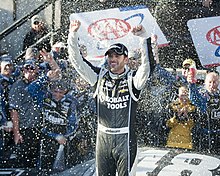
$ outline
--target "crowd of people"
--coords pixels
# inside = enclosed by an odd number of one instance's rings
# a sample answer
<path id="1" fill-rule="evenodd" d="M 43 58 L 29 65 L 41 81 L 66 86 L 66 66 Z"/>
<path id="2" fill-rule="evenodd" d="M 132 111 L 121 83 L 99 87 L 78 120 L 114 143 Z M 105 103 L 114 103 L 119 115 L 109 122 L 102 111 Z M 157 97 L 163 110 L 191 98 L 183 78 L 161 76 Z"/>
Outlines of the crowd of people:
<path id="1" fill-rule="evenodd" d="M 15 167 L 22 168 L 37 168 L 49 174 L 57 171 L 61 171 L 89 159 L 94 157 L 94 142 L 95 120 L 95 108 L 93 99 L 88 90 L 88 84 L 77 78 L 77 74 L 69 63 L 66 56 L 67 48 L 66 44 L 61 41 L 57 42 L 51 46 L 48 40 L 43 40 L 43 42 L 36 45 L 33 43 L 40 39 L 44 35 L 40 35 L 45 28 L 42 29 L 43 23 L 39 16 L 34 16 L 31 20 L 31 31 L 26 36 L 23 43 L 25 54 L 22 60 L 18 62 L 8 54 L 1 55 L 0 94 L 1 117 L 0 120 L 1 124 L 0 145 L 0 167 L 5 168 Z M 59 150 L 65 156 L 63 161 L 59 161 Z M 58 166 L 63 163 L 63 167 Z"/>
<path id="2" fill-rule="evenodd" d="M 122 44 L 118 43 L 111 45 L 105 53 L 107 59 L 106 63 L 99 67 L 94 66 L 84 58 L 83 53 L 79 48 L 77 34 L 81 22 L 77 20 L 71 22 L 68 40 L 68 52 L 66 44 L 60 41 L 52 45 L 47 40 L 33 47 L 34 43 L 48 33 L 39 16 L 34 16 L 31 21 L 32 29 L 25 37 L 23 48 L 26 54 L 21 65 L 17 64 L 10 55 L 1 55 L 0 94 L 1 122 L 0 145 L 0 162 L 1 167 L 37 168 L 49 173 L 61 171 L 96 156 L 97 172 L 103 175 L 114 174 L 117 170 L 120 175 L 127 175 L 134 172 L 135 162 L 137 154 L 137 145 L 145 145 L 209 152 L 213 154 L 218 154 L 220 149 L 219 136 L 220 131 L 219 114 L 219 74 L 212 70 L 205 75 L 204 83 L 196 78 L 196 63 L 191 59 L 187 59 L 183 62 L 182 75 L 171 73 L 160 66 L 158 52 L 156 35 L 143 40 L 138 51 L 130 51 Z M 144 26 L 133 27 L 132 34 L 139 36 L 145 36 Z M 95 153 L 95 143 L 97 149 Z"/>
<path id="3" fill-rule="evenodd" d="M 159 62 L 158 54 L 155 58 L 155 67 L 150 79 L 152 80 L 146 85 L 148 89 L 145 89 L 143 94 L 147 96 L 142 97 L 143 100 L 140 104 L 139 120 L 146 119 L 144 124 L 148 124 L 149 128 L 140 135 L 145 144 L 156 146 L 163 146 L 171 148 L 179 148 L 188 149 L 200 152 L 218 154 L 219 152 L 219 144 L 218 139 L 219 135 L 219 104 L 218 106 L 219 98 L 219 74 L 216 70 L 216 68 L 211 68 L 206 70 L 202 70 L 204 79 L 199 79 L 197 75 L 196 63 L 191 59 L 186 59 L 182 64 L 182 73 L 178 74 L 174 72 L 172 73 L 161 67 Z M 156 41 L 155 36 L 151 37 L 152 41 Z M 157 53 L 158 48 L 156 48 L 154 53 Z M 151 100 L 146 100 L 148 96 Z M 148 108 L 150 111 L 146 112 Z M 152 121 L 149 119 L 155 119 Z M 152 128 L 152 130 L 148 129 Z"/>

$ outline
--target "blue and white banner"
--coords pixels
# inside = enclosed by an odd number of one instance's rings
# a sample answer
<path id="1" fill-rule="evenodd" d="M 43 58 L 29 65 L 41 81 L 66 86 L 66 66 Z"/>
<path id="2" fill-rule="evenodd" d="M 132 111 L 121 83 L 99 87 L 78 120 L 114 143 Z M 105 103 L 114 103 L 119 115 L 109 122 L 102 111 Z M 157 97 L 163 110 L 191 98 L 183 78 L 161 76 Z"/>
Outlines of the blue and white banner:
<path id="1" fill-rule="evenodd" d="M 148 38 L 153 33 L 158 35 L 158 43 L 161 47 L 161 45 L 165 45 L 169 44 L 157 23 L 146 6 L 134 6 L 136 7 L 119 8 L 115 8 L 111 9 L 88 12 L 79 13 L 71 14 L 70 16 L 70 20 L 76 19 L 81 21 L 81 27 L 79 30 L 80 41 L 79 42 L 87 47 L 88 54 L 92 57 L 98 58 L 103 56 L 108 46 L 113 43 L 118 43 L 118 42 L 122 43 L 126 45 L 130 51 L 135 50 L 139 48 L 139 37 L 133 35 L 131 32 L 132 27 L 142 24 L 145 28 L 147 32 Z"/>
<path id="2" fill-rule="evenodd" d="M 195 47 L 202 65 L 211 67 L 212 66 L 219 66 L 220 60 L 220 16 L 216 16 L 218 17 L 213 17 L 194 19 L 190 20 L 186 23 L 190 31 Z"/>

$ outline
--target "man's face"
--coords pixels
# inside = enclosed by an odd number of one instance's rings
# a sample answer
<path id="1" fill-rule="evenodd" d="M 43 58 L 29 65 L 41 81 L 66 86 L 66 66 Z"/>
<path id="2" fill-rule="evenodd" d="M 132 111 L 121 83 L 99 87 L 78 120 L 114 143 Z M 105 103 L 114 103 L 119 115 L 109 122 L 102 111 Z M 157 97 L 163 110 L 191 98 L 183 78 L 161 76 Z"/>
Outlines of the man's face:
<path id="1" fill-rule="evenodd" d="M 185 64 L 183 68 L 182 69 L 182 75 L 185 77 L 189 76 L 188 75 L 190 64 Z"/>
<path id="2" fill-rule="evenodd" d="M 67 92 L 67 90 L 66 89 L 62 89 L 56 88 L 57 89 L 52 89 L 51 92 L 54 99 L 58 101 L 62 99 Z"/>
<path id="3" fill-rule="evenodd" d="M 32 25 L 32 29 L 34 29 L 36 31 L 40 31 L 42 29 L 43 23 L 38 21 L 35 21 Z"/>
<path id="4" fill-rule="evenodd" d="M 5 76 L 10 76 L 13 70 L 13 65 L 12 64 L 8 64 L 6 65 L 2 68 L 1 69 L 1 74 Z"/>
<path id="5" fill-rule="evenodd" d="M 205 83 L 205 87 L 208 92 L 212 93 L 217 91 L 218 90 L 219 80 L 219 76 L 215 73 L 208 73 L 206 76 Z"/>
<path id="6" fill-rule="evenodd" d="M 27 65 L 23 67 L 23 74 L 25 79 L 30 82 L 34 81 L 37 77 L 38 71 L 38 67 L 37 66 Z"/>
<path id="7" fill-rule="evenodd" d="M 108 56 L 108 65 L 111 72 L 116 74 L 120 74 L 124 72 L 124 68 L 125 66 L 128 62 L 128 57 L 124 55 L 119 55 L 113 52 L 111 53 L 109 53 Z"/>

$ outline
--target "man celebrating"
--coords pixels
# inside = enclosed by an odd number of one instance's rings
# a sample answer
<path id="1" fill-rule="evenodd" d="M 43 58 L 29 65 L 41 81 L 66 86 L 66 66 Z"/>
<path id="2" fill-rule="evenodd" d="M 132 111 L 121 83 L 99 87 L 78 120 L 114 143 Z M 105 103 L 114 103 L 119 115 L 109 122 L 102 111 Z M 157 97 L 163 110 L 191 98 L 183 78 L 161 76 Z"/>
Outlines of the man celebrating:
<path id="1" fill-rule="evenodd" d="M 118 175 L 122 176 L 135 175 L 135 165 L 137 154 L 137 144 L 134 125 L 135 125 L 135 120 L 137 103 L 141 90 L 144 86 L 150 71 L 149 60 L 147 50 L 147 44 L 145 39 L 142 46 L 143 53 L 142 56 L 142 63 L 136 72 L 131 71 L 126 65 L 128 62 L 128 49 L 123 44 L 119 43 L 111 45 L 105 54 L 107 58 L 108 69 L 103 67 L 98 70 L 88 65 L 88 63 L 84 62 L 78 48 L 77 40 L 78 42 L 77 32 L 80 27 L 80 21 L 76 20 L 72 20 L 70 26 L 70 32 L 68 38 L 68 46 L 69 58 L 71 62 L 80 75 L 93 86 L 96 87 L 95 95 L 97 99 L 98 129 L 97 133 L 96 156 L 97 175 L 101 176 L 106 175 L 115 175 L 117 169 Z M 143 34 L 145 31 L 142 26 L 137 26 L 131 31 L 135 34 Z"/>

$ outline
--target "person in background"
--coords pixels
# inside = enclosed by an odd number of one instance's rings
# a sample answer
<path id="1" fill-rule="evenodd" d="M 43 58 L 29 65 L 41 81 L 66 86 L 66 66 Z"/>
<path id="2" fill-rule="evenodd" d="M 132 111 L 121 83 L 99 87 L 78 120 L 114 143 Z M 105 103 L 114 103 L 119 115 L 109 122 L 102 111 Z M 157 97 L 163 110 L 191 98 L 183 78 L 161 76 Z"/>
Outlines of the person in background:
<path id="1" fill-rule="evenodd" d="M 38 48 L 32 47 L 30 47 L 26 49 L 25 55 L 24 59 L 27 60 L 32 59 L 30 60 L 34 60 L 39 63 L 39 72 L 42 73 L 46 74 L 50 69 L 51 71 L 51 68 L 49 62 L 45 61 L 44 56 L 45 58 L 45 53 L 46 53 L 48 52 L 44 49 L 43 49 L 39 51 Z M 57 59 L 52 52 L 49 53 L 50 55 L 53 59 L 56 64 L 57 64 Z M 62 68 L 60 67 L 59 67 L 60 69 Z"/>
<path id="2" fill-rule="evenodd" d="M 128 67 L 134 70 L 137 70 L 141 63 L 140 61 L 141 55 L 139 50 L 132 50 L 134 51 L 130 51 L 128 56 L 129 60 Z"/>
<path id="3" fill-rule="evenodd" d="M 60 71 L 58 66 L 51 56 L 43 52 L 44 60 L 50 63 L 51 69 L 46 75 L 39 75 L 39 63 L 35 59 L 31 59 L 25 60 L 22 68 L 22 72 L 23 76 L 14 83 L 11 88 L 9 94 L 9 100 L 10 116 L 12 120 L 13 126 L 14 141 L 18 148 L 18 163 L 20 167 L 29 168 L 33 168 L 38 166 L 40 146 L 40 139 L 42 124 L 42 117 L 41 108 L 43 96 L 44 89 L 38 89 L 38 87 L 49 79 L 50 80 L 56 79 L 60 76 Z M 38 82 L 37 86 L 32 86 L 32 83 L 37 80 Z M 37 89 L 40 96 L 36 96 L 35 89 Z"/>
<path id="4" fill-rule="evenodd" d="M 196 85 L 193 81 L 193 77 L 194 76 L 189 73 L 187 79 L 189 83 L 189 89 L 190 99 L 195 106 L 197 106 L 201 113 L 199 120 L 198 133 L 200 137 L 199 150 L 202 151 L 207 151 L 209 152 L 218 154 L 220 151 L 220 108 L 219 110 L 220 102 L 220 92 L 218 88 L 219 82 L 219 73 L 215 71 L 210 71 L 212 72 L 208 72 L 205 79 L 204 86 L 198 87 Z"/>
<path id="5" fill-rule="evenodd" d="M 62 57 L 61 54 L 62 53 L 64 52 L 65 48 L 67 48 L 67 46 L 62 42 L 58 42 L 53 45 L 52 46 L 51 54 L 56 62 L 58 59 L 65 59 L 60 57 Z"/>
<path id="6" fill-rule="evenodd" d="M 192 105 L 188 97 L 188 88 L 183 86 L 179 87 L 178 99 L 168 105 L 168 116 L 169 118 L 166 123 L 168 128 L 170 129 L 168 136 L 166 147 L 178 148 L 189 149 L 193 149 L 193 141 L 192 132 L 194 125 L 195 121 L 198 119 L 198 115 L 196 112 L 196 106 Z"/>
<path id="7" fill-rule="evenodd" d="M 25 36 L 23 43 L 23 51 L 25 51 L 25 50 L 33 45 L 39 40 L 43 37 L 47 35 L 49 33 L 48 29 L 42 19 L 37 15 L 36 15 L 31 18 L 31 29 Z M 40 43 L 35 46 L 38 50 L 42 50 L 44 48 L 48 53 L 51 50 L 50 37 L 49 37 L 45 39 Z"/>
<path id="8" fill-rule="evenodd" d="M 182 75 L 177 75 L 176 71 L 171 72 L 162 67 L 159 62 L 158 48 L 157 39 L 157 35 L 152 34 L 150 38 L 151 40 L 149 44 L 151 45 L 153 54 L 153 58 L 154 62 L 152 62 L 155 68 L 151 72 L 150 76 L 145 88 L 142 93 L 143 95 L 140 102 L 138 111 L 139 115 L 138 121 L 137 119 L 139 136 L 144 136 L 140 138 L 140 142 L 155 147 L 162 146 L 164 147 L 166 145 L 167 139 L 164 137 L 168 132 L 165 121 L 166 121 L 166 106 L 176 99 L 178 96 L 178 87 L 181 85 L 188 84 L 185 77 Z M 186 69 L 184 66 L 182 70 Z M 185 62 L 183 65 L 185 66 Z"/>
<path id="9" fill-rule="evenodd" d="M 0 85 L 0 102 L 1 126 L 1 130 L 0 155 L 1 157 L 10 157 L 5 155 L 7 154 L 5 153 L 10 154 L 10 148 L 13 144 L 12 123 L 10 118 L 9 105 L 9 100 L 8 96 L 11 85 L 14 83 L 14 80 L 12 76 L 13 70 L 13 66 L 12 57 L 8 55 L 4 55 L 0 57 L 1 61 L 0 60 L 1 64 Z M 3 155 L 4 152 L 4 156 Z"/>
<path id="10" fill-rule="evenodd" d="M 67 48 L 65 44 L 62 42 L 59 42 L 55 43 L 52 47 L 51 52 L 50 52 L 52 56 L 59 66 L 62 72 L 65 73 L 67 72 L 67 67 L 68 69 L 69 65 L 65 50 Z"/>
<path id="11" fill-rule="evenodd" d="M 78 103 L 77 99 L 74 98 L 71 93 L 70 83 L 64 77 L 63 79 L 55 82 L 51 82 L 49 86 L 49 90 L 46 95 L 44 99 L 43 108 L 43 124 L 42 133 L 42 145 L 41 164 L 41 168 L 52 172 L 61 171 L 67 168 L 70 161 L 68 160 L 74 160 L 73 158 L 69 158 L 69 152 L 70 142 L 75 135 L 75 133 L 78 127 L 77 109 Z M 64 146 L 64 159 L 62 168 L 57 168 L 53 165 L 56 159 L 57 151 L 61 145 Z"/>
<path id="12" fill-rule="evenodd" d="M 159 80 L 164 84 L 170 87 L 174 86 L 178 87 L 183 84 L 188 84 L 187 79 L 186 80 L 188 71 L 189 73 L 189 68 L 194 68 L 196 71 L 196 64 L 194 60 L 190 58 L 189 59 L 185 59 L 182 64 L 182 75 L 178 75 L 174 72 L 175 73 L 171 73 L 165 69 L 166 68 L 161 67 L 160 63 L 159 59 L 160 61 L 158 50 L 159 50 L 157 41 L 158 39 L 157 35 L 156 34 L 152 34 L 151 37 L 151 43 L 154 57 L 155 63 L 155 68 L 152 74 L 153 78 L 155 79 L 155 78 Z"/>

